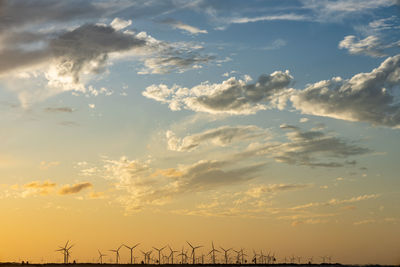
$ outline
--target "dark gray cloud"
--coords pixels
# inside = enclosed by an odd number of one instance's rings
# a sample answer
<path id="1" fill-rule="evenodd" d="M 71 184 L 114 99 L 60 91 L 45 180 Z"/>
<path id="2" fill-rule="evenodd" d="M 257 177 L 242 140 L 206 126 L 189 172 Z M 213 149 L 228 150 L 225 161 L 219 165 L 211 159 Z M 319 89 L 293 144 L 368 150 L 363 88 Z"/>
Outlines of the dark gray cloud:
<path id="1" fill-rule="evenodd" d="M 65 67 L 60 73 L 66 72 L 68 74 L 72 74 L 76 82 L 78 82 L 80 73 L 85 66 L 90 62 L 95 62 L 95 67 L 90 70 L 97 73 L 103 69 L 108 58 L 108 54 L 112 52 L 122 52 L 137 47 L 146 46 L 146 41 L 135 36 L 122 33 L 109 26 L 95 25 L 87 24 L 71 31 L 63 34 L 50 42 L 50 48 L 55 57 L 60 59 L 60 65 Z"/>
<path id="2" fill-rule="evenodd" d="M 152 85 L 146 88 L 142 95 L 163 103 L 169 103 L 169 107 L 173 110 L 178 110 L 182 107 L 190 110 L 215 114 L 222 113 L 235 115 L 246 114 L 253 114 L 260 110 L 267 109 L 266 104 L 273 104 L 279 107 L 279 98 L 281 93 L 283 93 L 293 78 L 288 72 L 277 71 L 268 75 L 261 75 L 255 83 L 245 84 L 249 81 L 238 80 L 231 78 L 219 84 L 215 84 L 203 83 L 190 89 L 177 86 L 170 88 L 163 84 L 157 85 Z"/>
<path id="3" fill-rule="evenodd" d="M 38 0 L 23 1 L 25 0 L 0 0 L 0 32 L 13 30 L 15 28 L 19 28 L 23 26 L 31 26 L 42 23 L 61 22 L 67 22 L 74 19 L 81 19 L 96 18 L 108 11 L 100 5 L 96 5 L 93 1 L 76 0 L 62 1 Z"/>
<path id="4" fill-rule="evenodd" d="M 321 131 L 314 130 L 304 131 L 295 126 L 289 125 L 281 125 L 282 130 L 290 131 L 286 134 L 288 142 L 272 142 L 257 144 L 246 151 L 237 154 L 233 157 L 239 160 L 254 157 L 264 156 L 273 158 L 279 162 L 296 165 L 302 165 L 312 167 L 335 167 L 352 166 L 357 162 L 348 160 L 348 157 L 364 155 L 371 152 L 371 150 L 361 146 L 354 142 L 329 135 Z"/>
<path id="5" fill-rule="evenodd" d="M 338 77 L 328 80 L 318 82 L 310 85 L 303 90 L 300 90 L 293 94 L 290 99 L 294 107 L 299 110 L 304 114 L 309 114 L 351 121 L 359 121 L 368 122 L 374 125 L 379 125 L 391 127 L 400 127 L 400 103 L 394 92 L 400 85 L 400 55 L 388 58 L 377 68 L 368 73 L 361 73 L 354 76 L 348 80 L 344 80 Z"/>

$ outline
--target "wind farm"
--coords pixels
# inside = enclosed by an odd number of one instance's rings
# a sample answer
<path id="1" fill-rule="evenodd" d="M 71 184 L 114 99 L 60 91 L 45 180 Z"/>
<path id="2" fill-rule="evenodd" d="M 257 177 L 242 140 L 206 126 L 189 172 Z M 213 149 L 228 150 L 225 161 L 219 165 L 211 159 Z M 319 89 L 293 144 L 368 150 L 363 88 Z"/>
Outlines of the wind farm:
<path id="1" fill-rule="evenodd" d="M 129 246 L 122 244 L 116 249 L 109 249 L 108 251 L 115 253 L 110 255 L 102 253 L 100 249 L 97 250 L 98 256 L 97 260 L 91 261 L 82 261 L 72 256 L 71 250 L 75 245 L 70 245 L 68 240 L 64 246 L 60 246 L 55 252 L 62 252 L 63 258 L 59 262 L 37 263 L 28 261 L 16 262 L 0 262 L 0 266 L 8 267 L 25 265 L 34 266 L 43 266 L 50 267 L 75 265 L 80 266 L 131 266 L 135 265 L 158 266 L 162 265 L 169 266 L 180 266 L 184 265 L 199 266 L 325 266 L 329 267 L 340 266 L 364 266 L 362 265 L 347 265 L 336 262 L 332 262 L 332 256 L 295 256 L 293 255 L 289 256 L 275 257 L 275 253 L 268 252 L 266 256 L 261 248 L 258 254 L 254 248 L 252 258 L 245 253 L 246 249 L 242 248 L 226 248 L 219 246 L 223 253 L 219 255 L 220 251 L 214 248 L 214 241 L 211 242 L 211 246 L 208 248 L 202 245 L 193 246 L 191 242 L 186 241 L 186 245 L 183 245 L 181 251 L 174 250 L 168 245 L 158 248 L 154 246 L 148 249 L 143 250 L 135 249 L 142 244 L 137 242 L 134 246 Z M 126 258 L 122 259 L 121 254 L 124 247 L 128 253 Z M 164 255 L 163 250 L 168 247 L 170 252 Z M 229 251 L 236 253 L 236 257 L 230 257 Z M 314 262 L 314 257 L 321 259 L 320 262 Z M 196 257 L 195 251 L 201 249 L 205 250 L 199 252 Z M 174 253 L 180 252 L 177 256 L 174 261 Z M 156 256 L 151 258 L 153 251 Z M 188 251 L 192 251 L 188 257 Z M 80 248 L 77 245 L 76 249 Z M 303 258 L 307 260 L 302 261 Z"/>

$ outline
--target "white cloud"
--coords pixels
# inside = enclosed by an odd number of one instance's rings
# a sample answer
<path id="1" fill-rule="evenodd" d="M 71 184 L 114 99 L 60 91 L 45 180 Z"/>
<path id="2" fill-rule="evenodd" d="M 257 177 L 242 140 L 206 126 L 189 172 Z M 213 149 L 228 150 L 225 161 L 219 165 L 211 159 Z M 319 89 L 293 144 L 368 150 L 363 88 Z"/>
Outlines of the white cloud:
<path id="1" fill-rule="evenodd" d="M 290 14 L 270 15 L 255 17 L 242 17 L 234 18 L 230 20 L 230 23 L 235 24 L 240 24 L 253 22 L 266 21 L 286 20 L 293 21 L 302 21 L 309 20 L 309 17 L 305 16 L 306 15 L 296 14 L 290 13 Z"/>
<path id="2" fill-rule="evenodd" d="M 350 54 L 365 54 L 374 57 L 382 57 L 386 55 L 383 52 L 383 46 L 380 41 L 378 37 L 374 36 L 369 36 L 364 39 L 360 40 L 356 40 L 356 37 L 352 35 L 348 35 L 350 36 L 345 36 L 344 40 L 342 40 L 339 44 L 339 48 L 348 50 Z"/>
<path id="3" fill-rule="evenodd" d="M 110 24 L 116 31 L 118 31 L 127 27 L 131 25 L 132 24 L 132 20 L 124 20 L 119 18 L 115 18 Z"/>
<path id="4" fill-rule="evenodd" d="M 361 73 L 354 75 L 351 79 L 347 80 L 337 77 L 312 84 L 303 90 L 294 91 L 290 99 L 294 107 L 299 110 L 304 114 L 309 114 L 351 121 L 361 121 L 368 122 L 374 125 L 380 125 L 392 127 L 400 127 L 400 105 L 392 92 L 396 88 L 400 86 L 400 55 L 387 58 L 379 67 L 368 73 Z"/>
<path id="5" fill-rule="evenodd" d="M 167 20 L 163 20 L 162 22 L 171 26 L 176 29 L 184 30 L 185 31 L 189 33 L 194 35 L 201 34 L 206 34 L 208 33 L 207 30 L 202 30 L 198 28 L 173 19 L 165 19 Z"/>
<path id="6" fill-rule="evenodd" d="M 246 81 L 237 79 L 233 77 L 219 84 L 211 84 L 207 82 L 200 84 L 189 89 L 175 85 L 170 89 L 164 84 L 148 86 L 142 94 L 147 97 L 163 103 L 168 103 L 171 110 L 179 110 L 183 108 L 194 111 L 215 114 L 223 114 L 238 115 L 253 114 L 260 110 L 266 110 L 270 105 L 282 109 L 286 103 L 288 95 L 286 90 L 293 78 L 288 72 L 277 71 L 269 75 L 261 75 L 255 84 L 246 84 Z"/>

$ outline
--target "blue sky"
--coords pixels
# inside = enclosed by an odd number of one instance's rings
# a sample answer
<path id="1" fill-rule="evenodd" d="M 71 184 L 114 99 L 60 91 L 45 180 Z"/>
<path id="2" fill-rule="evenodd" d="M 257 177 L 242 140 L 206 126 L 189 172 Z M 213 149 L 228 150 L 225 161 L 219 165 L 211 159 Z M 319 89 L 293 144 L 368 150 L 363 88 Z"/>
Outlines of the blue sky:
<path id="1" fill-rule="evenodd" d="M 96 218 L 112 214 L 120 224 L 136 223 L 161 230 L 159 226 L 147 223 L 154 216 L 166 216 L 169 223 L 190 220 L 209 220 L 210 225 L 223 225 L 220 220 L 229 220 L 250 235 L 254 233 L 243 220 L 258 227 L 267 224 L 270 228 L 261 231 L 260 236 L 267 237 L 273 232 L 294 233 L 299 242 L 306 234 L 318 239 L 319 234 L 332 231 L 326 237 L 334 248 L 329 252 L 317 245 L 311 248 L 319 254 L 335 253 L 338 260 L 349 263 L 398 263 L 398 259 L 399 189 L 400 65 L 399 2 L 394 0 L 209 1 L 205 0 L 185 1 L 54 1 L 36 0 L 32 1 L 0 1 L 0 34 L 0 120 L 2 124 L 0 151 L 0 197 L 11 221 L 18 219 L 18 212 L 48 207 L 43 218 L 57 217 L 57 210 L 66 208 L 79 226 L 81 213 L 96 210 Z M 293 246 L 277 245 L 282 254 L 305 254 L 293 242 Z M 346 233 L 353 241 L 343 246 L 335 237 L 336 231 Z M 248 247 L 261 247 L 267 245 L 259 240 L 243 238 Z M 231 240 L 228 231 L 219 235 L 221 242 L 232 242 L 237 247 L 239 240 Z M 274 236 L 274 241 L 290 240 L 290 235 Z M 62 228 L 58 236 L 62 240 L 69 229 Z M 356 246 L 361 246 L 359 254 L 348 255 Z M 393 248 L 370 254 L 376 248 Z M 389 236 L 385 244 L 378 236 Z M 86 249 L 96 241 L 89 238 Z M 13 260 L 12 245 L 7 251 Z M 171 236 L 180 236 L 177 229 Z M 11 233 L 18 236 L 16 227 Z M 163 235 L 165 241 L 172 237 Z"/>

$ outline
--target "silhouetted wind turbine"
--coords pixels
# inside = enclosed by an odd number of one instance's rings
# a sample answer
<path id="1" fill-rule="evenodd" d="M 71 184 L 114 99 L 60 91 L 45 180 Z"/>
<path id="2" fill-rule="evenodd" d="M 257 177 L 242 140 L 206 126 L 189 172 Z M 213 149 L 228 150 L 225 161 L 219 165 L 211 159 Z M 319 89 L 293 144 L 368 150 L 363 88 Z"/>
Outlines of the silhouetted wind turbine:
<path id="1" fill-rule="evenodd" d="M 197 246 L 195 247 L 191 245 L 188 241 L 186 241 L 192 249 L 192 256 L 193 260 L 192 264 L 195 264 L 195 249 L 201 248 L 203 246 Z"/>
<path id="2" fill-rule="evenodd" d="M 171 264 L 174 264 L 174 253 L 176 252 L 180 252 L 178 251 L 174 251 L 168 244 L 168 246 L 170 250 Z"/>
<path id="3" fill-rule="evenodd" d="M 312 264 L 313 260 L 313 257 L 309 257 L 308 259 L 308 263 L 311 264 Z"/>
<path id="4" fill-rule="evenodd" d="M 161 264 L 161 252 L 164 248 L 165 249 L 166 246 L 163 247 L 159 249 L 160 248 L 156 248 L 154 247 L 152 248 L 158 251 L 159 258 L 158 261 L 158 264 Z"/>
<path id="5" fill-rule="evenodd" d="M 241 251 L 242 263 L 243 264 L 246 262 L 248 261 L 244 259 L 245 256 L 249 256 L 246 254 L 245 255 L 243 248 L 241 248 Z"/>
<path id="6" fill-rule="evenodd" d="M 237 254 L 236 257 L 236 263 L 241 263 L 241 258 L 240 260 L 241 253 L 240 249 L 239 251 L 235 250 L 232 250 Z"/>
<path id="7" fill-rule="evenodd" d="M 232 251 L 232 248 L 226 249 L 224 249 L 224 248 L 220 246 L 220 248 L 224 251 L 225 263 L 226 264 L 228 264 L 228 253 L 231 249 Z"/>
<path id="8" fill-rule="evenodd" d="M 254 254 L 252 262 L 253 260 L 254 264 L 257 264 L 257 256 L 258 256 L 260 255 L 256 253 L 254 249 L 253 251 L 253 255 Z"/>
<path id="9" fill-rule="evenodd" d="M 180 256 L 181 256 L 181 264 L 184 264 L 184 256 L 186 258 L 187 257 L 186 252 L 184 254 L 184 249 L 182 246 L 182 250 L 180 254 L 177 255 Z"/>
<path id="10" fill-rule="evenodd" d="M 130 247 L 126 245 L 122 245 L 124 246 L 130 250 L 130 263 L 133 264 L 133 249 L 137 247 L 137 246 L 141 244 L 139 243 L 137 243 L 137 244 L 131 247 Z"/>
<path id="11" fill-rule="evenodd" d="M 216 261 L 215 260 L 215 252 L 221 252 L 219 251 L 218 250 L 214 248 L 214 245 L 212 241 L 212 249 L 208 254 L 208 255 L 212 254 L 212 261 L 214 265 Z"/>
<path id="12" fill-rule="evenodd" d="M 105 254 L 103 254 L 99 251 L 101 250 L 98 250 L 99 256 L 100 265 L 101 264 L 103 264 L 103 257 L 107 255 Z"/>
<path id="13" fill-rule="evenodd" d="M 118 249 L 114 250 L 110 250 L 111 252 L 115 252 L 116 254 L 116 264 L 120 263 L 119 262 L 120 254 L 119 256 L 119 251 L 123 245 L 121 245 Z"/>

